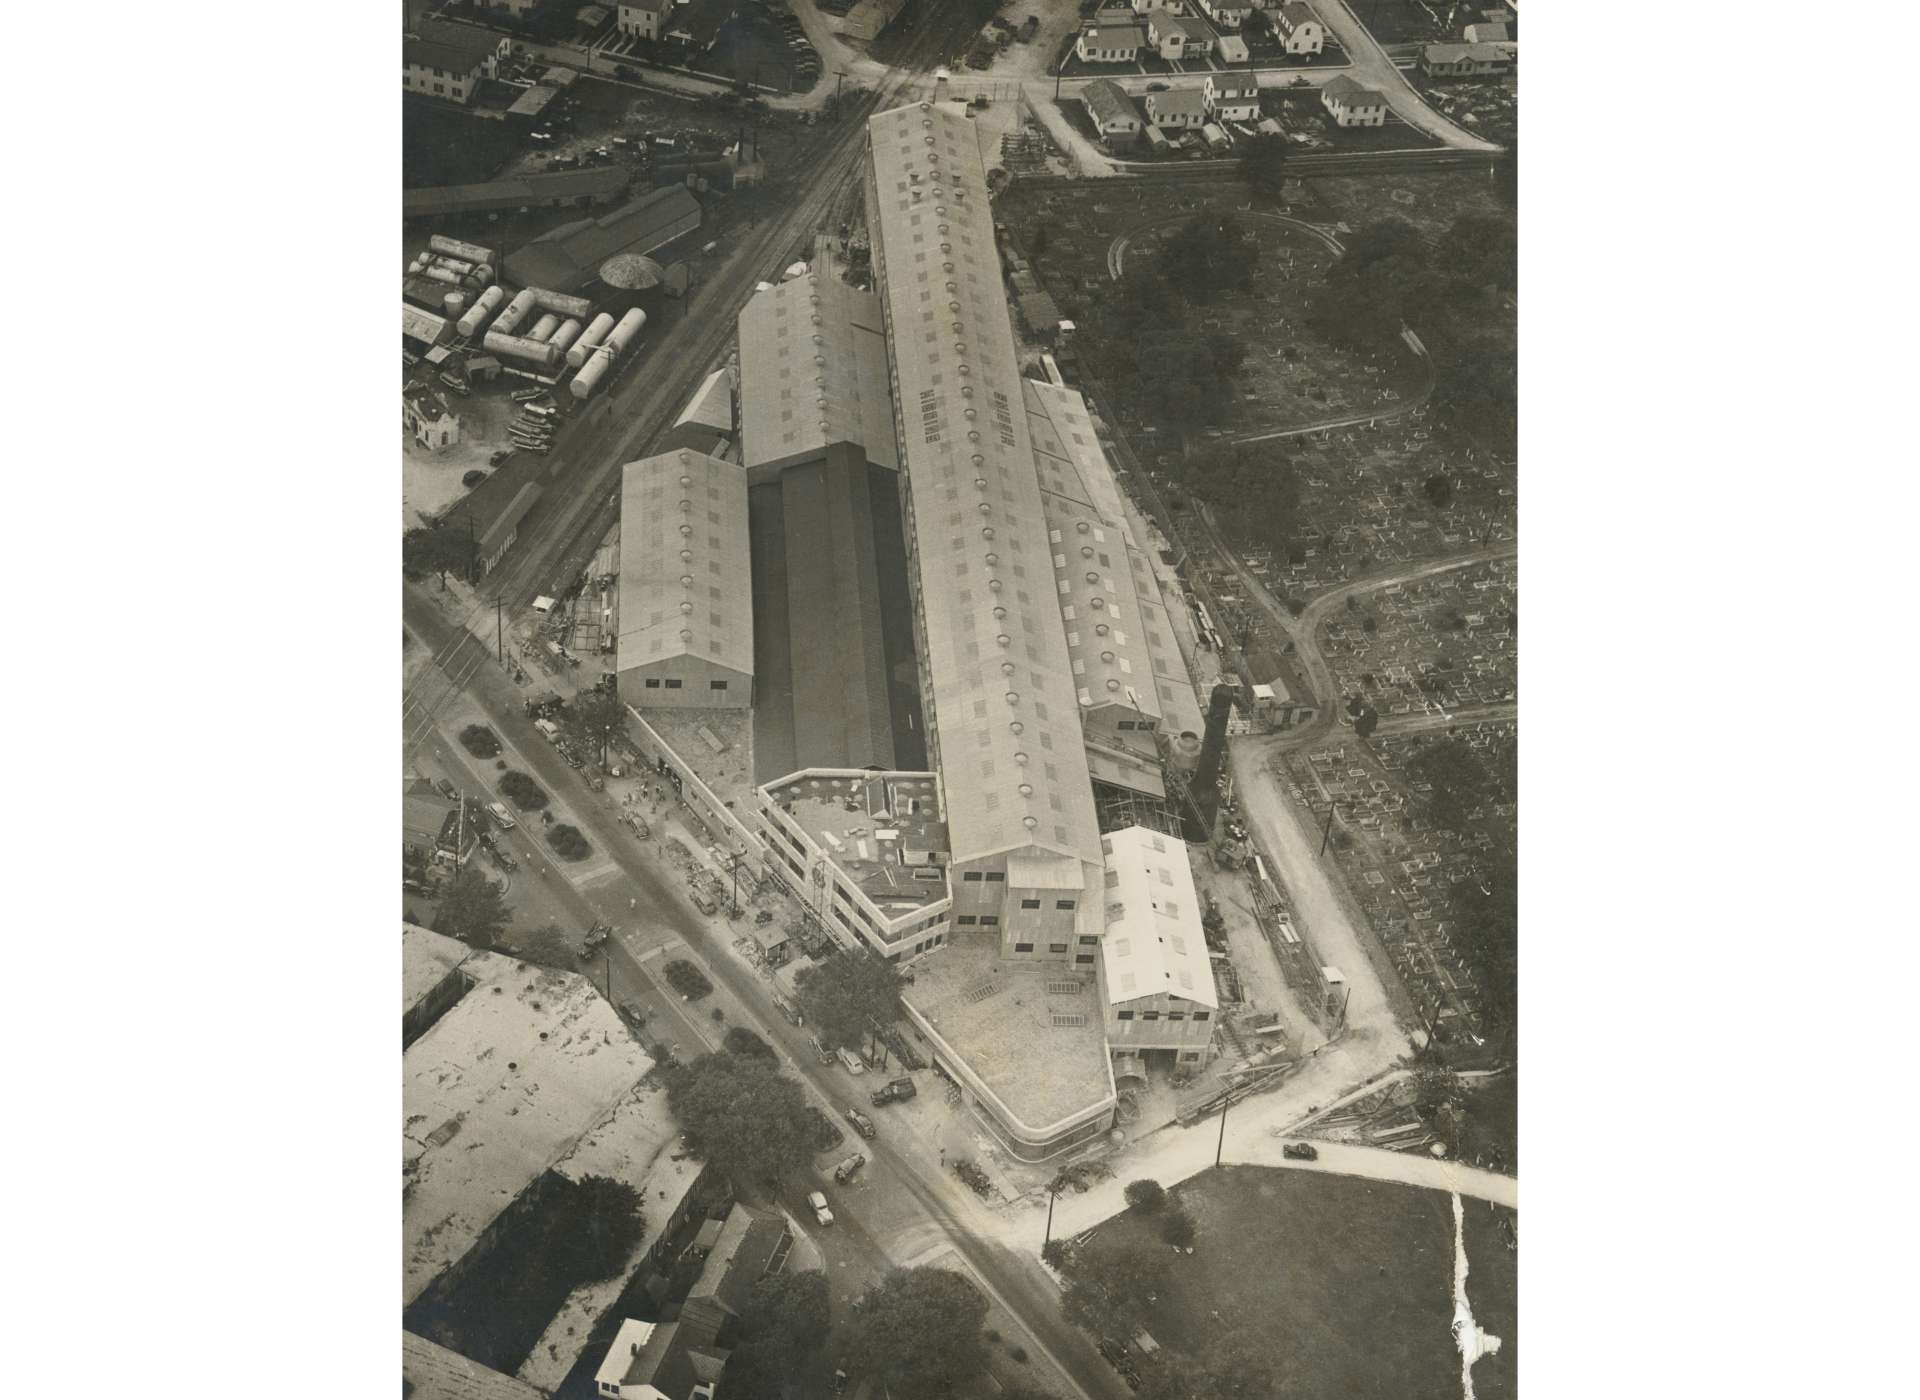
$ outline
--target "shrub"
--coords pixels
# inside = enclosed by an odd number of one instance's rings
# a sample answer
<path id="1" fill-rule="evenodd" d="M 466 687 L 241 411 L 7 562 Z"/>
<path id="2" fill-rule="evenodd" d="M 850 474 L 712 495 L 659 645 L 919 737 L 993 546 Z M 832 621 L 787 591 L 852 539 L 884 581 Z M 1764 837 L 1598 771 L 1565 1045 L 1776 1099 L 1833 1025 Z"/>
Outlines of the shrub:
<path id="1" fill-rule="evenodd" d="M 969 1159 L 958 1159 L 953 1165 L 954 1174 L 966 1184 L 979 1197 L 984 1200 L 990 1195 L 992 1188 L 991 1180 L 984 1171 Z"/>
<path id="2" fill-rule="evenodd" d="M 1066 1241 L 1056 1239 L 1047 1241 L 1041 1252 L 1042 1261 L 1053 1269 L 1058 1270 L 1062 1268 L 1067 1257 L 1068 1249 Z"/>
<path id="3" fill-rule="evenodd" d="M 1159 1211 L 1166 1203 L 1166 1191 L 1155 1179 L 1137 1179 L 1128 1183 L 1123 1193 L 1129 1207 L 1142 1214 L 1149 1214 Z"/>
<path id="4" fill-rule="evenodd" d="M 499 790 L 521 811 L 535 811 L 545 808 L 549 801 L 548 796 L 540 786 L 526 774 L 509 768 L 499 779 Z"/>
<path id="5" fill-rule="evenodd" d="M 1176 1208 L 1166 1216 L 1161 1228 L 1162 1239 L 1177 1248 L 1185 1248 L 1193 1244 L 1196 1234 L 1195 1226 L 1190 1216 L 1183 1210 Z"/>
<path id="6" fill-rule="evenodd" d="M 753 1030 L 743 1026 L 734 1026 L 727 1031 L 723 1041 L 726 1051 L 737 1055 L 756 1056 L 772 1061 L 777 1058 L 771 1046 Z"/>
<path id="7" fill-rule="evenodd" d="M 1024 1347 L 1017 1344 L 1008 1348 L 1008 1356 L 1017 1363 L 1026 1363 L 1028 1359 L 1028 1354 Z"/>
<path id="8" fill-rule="evenodd" d="M 591 843 L 572 825 L 562 824 L 554 827 L 547 833 L 547 843 L 563 858 L 573 862 L 582 859 L 592 853 Z"/>
<path id="9" fill-rule="evenodd" d="M 716 1006 L 710 1010 L 711 1019 L 717 1023 L 724 1020 L 724 1012 L 720 1007 Z"/>
<path id="10" fill-rule="evenodd" d="M 497 737 L 488 726 L 476 723 L 464 728 L 459 736 L 461 744 L 475 757 L 484 759 L 493 758 L 501 753 L 502 746 Z"/>
<path id="11" fill-rule="evenodd" d="M 669 984 L 684 997 L 690 1000 L 698 1000 L 710 994 L 713 990 L 712 984 L 697 966 L 685 960 L 677 959 L 665 963 L 664 974 Z"/>

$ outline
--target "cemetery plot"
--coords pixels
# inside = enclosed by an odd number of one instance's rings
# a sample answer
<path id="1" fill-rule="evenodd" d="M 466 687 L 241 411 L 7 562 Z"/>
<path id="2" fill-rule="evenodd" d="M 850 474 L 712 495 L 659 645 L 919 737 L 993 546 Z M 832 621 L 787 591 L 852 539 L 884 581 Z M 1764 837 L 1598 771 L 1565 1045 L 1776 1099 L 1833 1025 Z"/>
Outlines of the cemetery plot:
<path id="1" fill-rule="evenodd" d="M 1345 611 L 1323 625 L 1318 643 L 1342 697 L 1361 697 L 1383 717 L 1429 714 L 1512 700 L 1516 685 L 1517 564 L 1506 560 L 1389 587 L 1371 595 L 1350 597 Z"/>

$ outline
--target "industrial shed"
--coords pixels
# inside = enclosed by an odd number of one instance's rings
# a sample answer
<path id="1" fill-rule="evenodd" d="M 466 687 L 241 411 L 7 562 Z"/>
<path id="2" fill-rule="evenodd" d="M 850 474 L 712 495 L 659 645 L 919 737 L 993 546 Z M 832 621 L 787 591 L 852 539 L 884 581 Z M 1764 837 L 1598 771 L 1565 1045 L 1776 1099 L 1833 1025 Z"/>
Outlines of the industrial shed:
<path id="1" fill-rule="evenodd" d="M 701 226 L 701 207 L 685 186 L 675 185 L 650 192 L 599 218 L 577 220 L 543 234 L 504 259 L 507 279 L 520 286 L 539 287 L 574 294 L 596 280 L 601 264 L 619 254 L 649 254 Z"/>

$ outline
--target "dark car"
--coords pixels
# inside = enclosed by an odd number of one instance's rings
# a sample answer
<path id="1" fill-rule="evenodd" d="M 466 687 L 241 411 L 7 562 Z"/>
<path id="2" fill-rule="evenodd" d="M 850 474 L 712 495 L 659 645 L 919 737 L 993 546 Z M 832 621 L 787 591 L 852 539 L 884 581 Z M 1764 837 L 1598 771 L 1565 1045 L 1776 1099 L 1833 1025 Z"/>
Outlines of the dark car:
<path id="1" fill-rule="evenodd" d="M 1286 1143 L 1283 1147 L 1283 1157 L 1287 1159 L 1311 1161 L 1317 1160 L 1317 1151 L 1313 1145 L 1303 1142 Z"/>

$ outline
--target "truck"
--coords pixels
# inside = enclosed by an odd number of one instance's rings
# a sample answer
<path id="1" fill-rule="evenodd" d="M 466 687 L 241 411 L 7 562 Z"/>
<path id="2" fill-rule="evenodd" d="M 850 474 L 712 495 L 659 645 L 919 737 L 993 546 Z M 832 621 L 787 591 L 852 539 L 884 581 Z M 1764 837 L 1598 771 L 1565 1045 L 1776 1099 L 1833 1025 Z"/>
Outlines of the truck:
<path id="1" fill-rule="evenodd" d="M 917 1095 L 917 1089 L 911 1077 L 899 1077 L 890 1081 L 881 1089 L 870 1095 L 870 1106 L 879 1107 L 913 1098 Z"/>
<path id="2" fill-rule="evenodd" d="M 871 1140 L 877 1136 L 877 1128 L 871 1119 L 854 1107 L 848 1105 L 844 1114 L 862 1136 Z"/>
<path id="3" fill-rule="evenodd" d="M 856 1152 L 836 1165 L 833 1174 L 836 1183 L 845 1185 L 867 1162 L 864 1154 Z"/>

